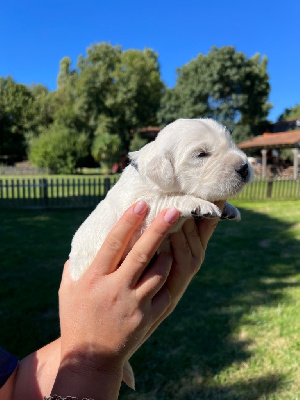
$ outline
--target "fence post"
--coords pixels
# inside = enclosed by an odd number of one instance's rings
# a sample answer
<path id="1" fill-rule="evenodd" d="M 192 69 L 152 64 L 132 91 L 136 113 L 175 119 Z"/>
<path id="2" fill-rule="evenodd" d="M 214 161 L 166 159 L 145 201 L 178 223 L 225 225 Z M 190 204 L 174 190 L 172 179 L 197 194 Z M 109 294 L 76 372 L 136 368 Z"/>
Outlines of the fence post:
<path id="1" fill-rule="evenodd" d="M 111 186 L 111 182 L 110 178 L 104 178 L 104 198 L 109 190 L 110 190 Z"/>
<path id="2" fill-rule="evenodd" d="M 267 198 L 271 198 L 272 196 L 272 195 L 273 179 L 271 178 L 269 178 L 267 184 Z"/>
<path id="3" fill-rule="evenodd" d="M 48 184 L 47 179 L 43 178 L 42 180 L 43 196 L 43 204 L 46 209 L 48 206 Z"/>

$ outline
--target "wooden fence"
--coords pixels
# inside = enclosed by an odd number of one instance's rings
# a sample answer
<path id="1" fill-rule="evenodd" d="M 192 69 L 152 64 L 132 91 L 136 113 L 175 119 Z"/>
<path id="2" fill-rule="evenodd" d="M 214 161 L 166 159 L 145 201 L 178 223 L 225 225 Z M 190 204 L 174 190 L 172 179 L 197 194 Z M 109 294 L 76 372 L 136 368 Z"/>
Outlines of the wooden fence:
<path id="1" fill-rule="evenodd" d="M 4 179 L 0 180 L 0 208 L 86 208 L 94 208 L 105 196 L 109 190 L 116 182 L 118 178 L 113 176 L 109 178 L 88 178 L 82 177 L 74 179 L 51 178 L 35 179 Z M 290 180 L 268 179 L 256 178 L 251 184 L 247 185 L 241 193 L 234 198 L 245 200 L 282 199 L 300 199 L 300 180 Z"/>
<path id="2" fill-rule="evenodd" d="M 110 189 L 117 181 L 117 177 L 105 178 L 81 178 L 62 179 L 58 178 L 52 179 L 45 178 L 41 179 L 10 179 L 0 180 L 0 208 L 43 208 L 47 209 L 54 208 L 93 208 L 102 200 Z"/>
<path id="3" fill-rule="evenodd" d="M 300 199 L 300 179 L 296 180 L 292 179 L 284 179 L 281 177 L 273 177 L 263 178 L 259 176 L 254 178 L 253 182 L 245 186 L 241 193 L 240 193 L 234 198 L 244 200 L 262 200 L 266 199 L 287 200 L 293 200 Z"/>

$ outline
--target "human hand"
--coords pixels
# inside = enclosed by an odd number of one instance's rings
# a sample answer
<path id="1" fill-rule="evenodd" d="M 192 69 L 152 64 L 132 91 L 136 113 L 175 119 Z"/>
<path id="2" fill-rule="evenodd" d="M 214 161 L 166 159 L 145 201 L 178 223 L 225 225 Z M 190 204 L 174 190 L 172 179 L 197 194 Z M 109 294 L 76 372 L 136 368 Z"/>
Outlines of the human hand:
<path id="1" fill-rule="evenodd" d="M 171 270 L 169 274 L 165 285 L 169 292 L 170 296 L 170 305 L 163 315 L 155 322 L 141 343 L 136 347 L 135 351 L 144 343 L 158 326 L 175 308 L 188 286 L 193 277 L 199 270 L 204 260 L 208 243 L 219 221 L 219 218 L 213 219 L 208 219 L 204 218 L 199 220 L 190 219 L 185 222 L 180 230 L 170 235 L 170 239 L 172 247 L 173 260 Z M 215 203 L 222 211 L 226 201 L 219 201 Z M 127 381 L 130 382 L 130 377 Z"/>
<path id="2" fill-rule="evenodd" d="M 179 212 L 175 209 L 162 211 L 133 247 L 120 265 L 121 258 L 134 232 L 142 222 L 147 212 L 147 207 L 145 203 L 139 203 L 127 210 L 109 234 L 91 265 L 78 281 L 72 281 L 68 268 L 68 261 L 65 266 L 59 294 L 61 333 L 61 360 L 58 375 L 52 391 L 57 391 L 61 395 L 71 395 L 69 388 L 64 392 L 60 370 L 67 369 L 77 377 L 83 374 L 86 382 L 90 380 L 92 388 L 87 392 L 77 388 L 72 395 L 95 397 L 95 384 L 101 372 L 115 377 L 116 381 L 114 386 L 118 387 L 117 380 L 121 379 L 123 364 L 130 356 L 137 343 L 141 342 L 148 332 L 166 311 L 170 304 L 170 296 L 168 288 L 164 285 L 169 274 L 173 259 L 171 254 L 160 254 L 149 268 L 145 270 L 162 241 L 179 217 Z M 70 381 L 70 372 L 63 374 L 63 381 Z"/>
<path id="3" fill-rule="evenodd" d="M 172 234 L 171 237 L 171 241 L 173 257 L 173 261 L 170 274 L 169 275 L 166 284 L 170 294 L 171 302 L 170 306 L 167 311 L 167 315 L 173 311 L 184 293 L 188 285 L 194 276 L 199 270 L 204 261 L 207 247 L 210 239 L 220 219 L 220 218 L 209 219 L 204 218 L 199 220 L 195 219 L 191 219 L 187 220 L 179 231 Z M 215 203 L 222 211 L 225 204 L 225 201 L 219 201 Z M 160 319 L 162 320 L 167 316 L 165 315 Z"/>

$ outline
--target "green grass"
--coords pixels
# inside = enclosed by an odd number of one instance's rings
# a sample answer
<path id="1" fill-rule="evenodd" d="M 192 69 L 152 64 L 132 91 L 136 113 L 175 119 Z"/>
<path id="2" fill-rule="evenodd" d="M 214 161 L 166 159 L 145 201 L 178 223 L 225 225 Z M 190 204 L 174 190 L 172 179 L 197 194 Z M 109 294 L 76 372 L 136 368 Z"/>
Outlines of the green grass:
<path id="1" fill-rule="evenodd" d="M 1 323 L 0 328 L 0 344 L 21 357 L 56 337 L 59 331 L 59 326 L 57 314 L 57 293 L 63 264 L 68 257 L 72 236 L 76 229 L 89 213 L 88 211 L 49 211 L 51 212 L 7 210 L 0 212 L 1 224 L 1 242 L 0 257 L 1 261 L 0 308 Z"/>
<path id="2" fill-rule="evenodd" d="M 133 357 L 132 364 L 136 374 L 136 393 L 123 387 L 120 396 L 121 400 L 197 400 L 274 399 L 279 400 L 300 399 L 300 373 L 299 369 L 300 347 L 300 264 L 299 250 L 300 230 L 300 201 L 255 202 L 235 201 L 242 214 L 242 222 L 237 223 L 226 221 L 220 223 L 209 247 L 203 267 L 194 279 L 176 310 L 162 325 L 145 345 Z M 0 211 L 1 223 L 1 237 L 0 330 L 0 345 L 21 357 L 58 336 L 57 293 L 63 264 L 68 255 L 72 235 L 89 211 Z"/>

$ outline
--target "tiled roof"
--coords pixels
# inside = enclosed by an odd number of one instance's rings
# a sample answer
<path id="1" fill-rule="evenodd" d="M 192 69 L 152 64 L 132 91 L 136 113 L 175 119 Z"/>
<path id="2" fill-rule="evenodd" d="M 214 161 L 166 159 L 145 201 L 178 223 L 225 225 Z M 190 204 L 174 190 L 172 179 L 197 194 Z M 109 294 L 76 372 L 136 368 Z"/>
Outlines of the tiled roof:
<path id="1" fill-rule="evenodd" d="M 257 147 L 276 147 L 274 146 L 283 147 L 300 147 L 300 130 L 293 131 L 284 132 L 276 133 L 265 133 L 262 135 L 257 136 L 238 144 L 238 147 L 242 149 L 246 148 Z"/>

